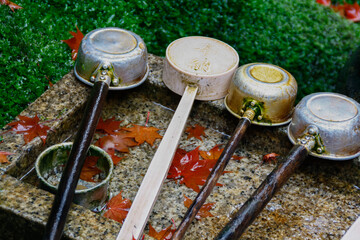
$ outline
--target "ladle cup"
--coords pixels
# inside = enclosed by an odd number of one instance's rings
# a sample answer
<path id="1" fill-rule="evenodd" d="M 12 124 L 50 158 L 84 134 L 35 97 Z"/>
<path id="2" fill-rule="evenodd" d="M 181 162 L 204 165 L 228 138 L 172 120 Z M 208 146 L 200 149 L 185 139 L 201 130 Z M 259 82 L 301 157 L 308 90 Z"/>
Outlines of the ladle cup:
<path id="1" fill-rule="evenodd" d="M 178 94 L 183 95 L 169 125 L 145 175 L 130 210 L 118 235 L 116 240 L 133 239 L 139 239 L 154 205 L 168 171 L 192 107 L 194 99 L 203 100 L 212 100 L 219 99 L 225 96 L 232 77 L 238 65 L 239 59 L 237 52 L 227 44 L 218 40 L 206 37 L 194 36 L 196 37 L 187 37 L 176 40 L 167 47 L 165 64 L 163 74 L 163 81 L 168 88 Z"/>
<path id="2" fill-rule="evenodd" d="M 321 158 L 332 160 L 345 160 L 352 159 L 360 155 L 360 104 L 354 100 L 343 95 L 334 93 L 316 93 L 307 96 L 301 100 L 295 109 L 291 123 L 288 128 L 288 135 L 290 140 L 294 145 L 290 152 L 280 164 L 273 170 L 252 195 L 235 214 L 232 219 L 222 230 L 215 239 L 221 240 L 228 239 L 238 239 L 245 230 L 253 221 L 275 194 L 288 179 L 295 170 L 304 160 L 308 154 Z"/>
<path id="3" fill-rule="evenodd" d="M 142 83 L 146 78 L 149 71 L 147 64 L 147 51 L 144 41 L 136 34 L 126 30 L 118 28 L 104 28 L 91 31 L 82 40 L 74 70 L 78 79 L 88 85 L 93 87 L 81 122 L 72 147 L 67 164 L 62 175 L 52 207 L 50 215 L 47 222 L 43 239 L 59 239 L 61 238 L 67 215 L 72 201 L 73 201 L 75 189 L 91 142 L 93 137 L 108 90 L 123 90 L 135 87 Z"/>
<path id="4" fill-rule="evenodd" d="M 225 99 L 225 105 L 232 114 L 240 119 L 238 124 L 235 130 L 203 186 L 186 213 L 182 221 L 171 239 L 182 239 L 187 229 L 213 189 L 232 156 L 240 140 L 241 140 L 251 123 L 258 125 L 269 126 L 276 126 L 285 124 L 290 122 L 297 91 L 297 84 L 292 75 L 285 70 L 277 66 L 264 63 L 251 63 L 242 66 L 237 70 L 231 83 L 228 94 Z"/>

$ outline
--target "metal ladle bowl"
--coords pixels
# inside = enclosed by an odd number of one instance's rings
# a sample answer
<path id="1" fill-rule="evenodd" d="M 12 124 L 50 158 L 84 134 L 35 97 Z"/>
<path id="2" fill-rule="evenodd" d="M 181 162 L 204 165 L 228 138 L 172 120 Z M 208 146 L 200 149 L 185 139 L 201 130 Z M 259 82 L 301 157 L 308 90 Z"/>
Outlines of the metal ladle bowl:
<path id="1" fill-rule="evenodd" d="M 356 101 L 341 94 L 333 93 L 314 93 L 303 98 L 298 104 L 294 113 L 292 122 L 288 127 L 288 137 L 293 144 L 296 144 L 305 133 L 311 129 L 318 132 L 319 138 L 316 143 L 316 147 L 309 152 L 310 155 L 321 158 L 333 160 L 345 160 L 352 159 L 360 155 L 360 109 L 359 105 Z"/>
<path id="2" fill-rule="evenodd" d="M 254 100 L 256 101 L 259 107 L 259 111 L 256 117 L 252 120 L 252 124 L 266 126 L 277 126 L 286 124 L 290 122 L 297 91 L 297 85 L 296 81 L 292 75 L 281 67 L 266 63 L 251 63 L 242 66 L 237 70 L 230 85 L 229 92 L 224 102 L 226 107 L 230 113 L 239 118 L 243 116 L 248 103 Z"/>
<path id="3" fill-rule="evenodd" d="M 114 28 L 104 28 L 93 30 L 84 37 L 80 46 L 76 63 L 74 69 L 75 74 L 79 80 L 88 85 L 92 86 L 95 81 L 97 76 L 104 70 L 111 71 L 111 77 L 112 77 L 109 88 L 111 90 L 123 90 L 136 87 L 144 82 L 149 72 L 149 68 L 147 62 L 147 48 L 142 38 L 133 32 L 123 29 L 112 27 Z"/>

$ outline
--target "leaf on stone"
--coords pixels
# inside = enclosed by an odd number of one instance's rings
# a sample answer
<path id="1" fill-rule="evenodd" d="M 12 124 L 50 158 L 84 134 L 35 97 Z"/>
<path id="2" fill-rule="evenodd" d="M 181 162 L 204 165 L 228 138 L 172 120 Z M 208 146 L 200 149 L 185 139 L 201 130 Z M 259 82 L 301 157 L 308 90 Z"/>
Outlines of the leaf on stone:
<path id="1" fill-rule="evenodd" d="M 219 146 L 220 146 L 219 144 L 215 146 L 210 150 L 208 151 L 199 151 L 200 154 L 203 159 L 218 159 L 223 151 L 225 149 L 221 148 L 220 150 Z"/>
<path id="2" fill-rule="evenodd" d="M 104 121 L 101 116 L 97 125 L 96 130 L 104 132 L 110 134 L 114 134 L 116 130 L 119 130 L 120 123 L 123 121 L 117 121 L 116 122 L 115 117 L 113 117 Z"/>
<path id="3" fill-rule="evenodd" d="M 158 240 L 170 240 L 172 236 L 176 230 L 171 227 L 174 225 L 170 225 L 170 226 L 166 228 L 161 230 L 158 232 L 154 229 L 150 223 L 149 224 L 149 231 L 148 235 Z"/>
<path id="4" fill-rule="evenodd" d="M 167 178 L 177 180 L 180 184 L 184 184 L 198 193 L 200 190 L 199 185 L 203 185 L 206 181 L 206 180 L 217 160 L 215 159 L 209 159 L 201 160 L 199 157 L 199 146 L 193 150 L 189 152 L 187 152 L 181 149 L 177 149 L 168 173 Z M 216 186 L 222 186 L 222 184 L 217 183 Z"/>
<path id="5" fill-rule="evenodd" d="M 10 163 L 7 158 L 8 155 L 12 155 L 13 153 L 8 152 L 0 151 L 0 163 Z"/>
<path id="6" fill-rule="evenodd" d="M 77 26 L 76 25 L 77 32 L 71 32 L 73 31 L 68 32 L 74 37 L 67 40 L 61 40 L 61 41 L 66 43 L 72 50 L 72 51 L 71 55 L 73 60 L 76 60 L 79 47 L 80 47 L 80 44 L 84 36 L 82 32 L 81 32 Z"/>
<path id="7" fill-rule="evenodd" d="M 40 137 L 43 142 L 43 144 L 45 144 L 47 135 L 47 133 L 50 129 L 51 128 L 47 126 L 39 123 L 41 121 L 40 120 L 36 114 L 35 117 L 30 118 L 32 117 L 20 116 L 19 114 L 18 118 L 21 120 L 9 123 L 8 125 L 12 127 L 9 131 L 14 131 L 14 132 L 23 134 L 24 140 L 26 144 L 36 137 Z"/>
<path id="8" fill-rule="evenodd" d="M 98 140 L 95 144 L 95 145 L 100 147 L 101 148 L 105 151 L 112 157 L 114 165 L 116 165 L 122 158 L 115 155 L 115 152 L 118 151 L 124 153 L 128 153 L 129 151 L 129 147 L 137 146 L 138 144 L 136 143 L 132 137 L 129 137 L 129 133 L 125 132 L 117 132 L 112 135 L 107 135 L 99 139 Z"/>
<path id="9" fill-rule="evenodd" d="M 6 0 L 0 0 L 0 4 L 9 6 L 10 9 L 14 12 L 16 12 L 13 10 L 17 9 L 21 9 L 24 8 L 10 1 Z"/>
<path id="10" fill-rule="evenodd" d="M 232 159 L 239 161 L 244 157 L 240 156 L 234 155 L 233 154 Z"/>
<path id="11" fill-rule="evenodd" d="M 278 156 L 281 156 L 278 154 L 274 153 L 270 153 L 263 156 L 263 163 L 270 163 L 275 161 L 276 162 Z"/>
<path id="12" fill-rule="evenodd" d="M 195 217 L 196 219 L 201 220 L 203 218 L 209 217 L 213 217 L 214 216 L 213 214 L 209 212 L 213 207 L 216 204 L 214 203 L 207 203 L 202 206 L 198 212 Z M 193 201 L 185 195 L 183 195 L 185 199 L 184 200 L 184 206 L 188 208 L 190 207 Z"/>
<path id="13" fill-rule="evenodd" d="M 98 156 L 88 156 L 85 160 L 82 170 L 80 174 L 80 179 L 90 182 L 96 182 L 93 177 L 96 175 L 101 173 L 103 171 L 96 167 L 96 165 L 99 158 Z"/>
<path id="14" fill-rule="evenodd" d="M 197 124 L 194 125 L 196 126 L 190 126 L 187 128 L 186 128 L 185 132 L 189 133 L 188 134 L 187 139 L 191 139 L 189 138 L 194 137 L 202 141 L 201 135 L 202 136 L 206 136 L 204 132 L 204 131 L 206 128 L 201 126 Z"/>
<path id="15" fill-rule="evenodd" d="M 155 140 L 157 139 L 161 139 L 163 137 L 158 133 L 159 129 L 154 127 L 147 127 L 134 124 L 133 123 L 133 127 L 129 128 L 123 128 L 123 130 L 128 131 L 128 136 L 131 137 L 135 138 L 135 140 L 138 144 L 139 145 L 145 142 L 146 142 L 152 146 L 153 146 Z"/>
<path id="16" fill-rule="evenodd" d="M 125 219 L 132 204 L 130 200 L 122 197 L 122 190 L 118 195 L 115 196 L 107 203 L 106 207 L 107 211 L 104 213 L 104 217 L 112 219 L 118 222 L 123 223 L 124 219 Z"/>

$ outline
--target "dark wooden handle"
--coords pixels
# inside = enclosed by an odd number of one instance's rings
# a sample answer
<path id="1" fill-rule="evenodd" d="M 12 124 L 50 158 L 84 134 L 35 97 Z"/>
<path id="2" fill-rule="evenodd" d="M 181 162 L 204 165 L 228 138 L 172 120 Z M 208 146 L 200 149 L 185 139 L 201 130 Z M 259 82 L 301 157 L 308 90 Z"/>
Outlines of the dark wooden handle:
<path id="1" fill-rule="evenodd" d="M 232 156 L 239 142 L 242 138 L 251 122 L 248 118 L 241 118 L 233 134 L 227 144 L 222 153 L 211 172 L 201 190 L 186 213 L 182 221 L 178 227 L 172 238 L 174 240 L 182 239 L 187 229 L 206 200 L 209 195 L 219 179 Z"/>
<path id="2" fill-rule="evenodd" d="M 53 240 L 61 238 L 67 215 L 74 196 L 76 186 L 90 145 L 101 113 L 102 107 L 105 101 L 109 86 L 104 82 L 100 81 L 95 83 L 88 101 L 83 118 L 80 124 L 79 129 L 75 138 L 68 161 L 61 178 L 48 220 L 43 238 L 45 240 Z"/>
<path id="3" fill-rule="evenodd" d="M 295 145 L 287 156 L 285 161 L 281 163 L 273 170 L 252 195 L 244 204 L 239 211 L 235 213 L 232 220 L 225 226 L 215 239 L 217 240 L 232 239 L 238 239 L 246 229 L 250 225 L 271 199 L 275 194 L 289 178 L 298 166 L 303 162 L 306 157 L 308 153 L 307 149 L 301 145 Z"/>

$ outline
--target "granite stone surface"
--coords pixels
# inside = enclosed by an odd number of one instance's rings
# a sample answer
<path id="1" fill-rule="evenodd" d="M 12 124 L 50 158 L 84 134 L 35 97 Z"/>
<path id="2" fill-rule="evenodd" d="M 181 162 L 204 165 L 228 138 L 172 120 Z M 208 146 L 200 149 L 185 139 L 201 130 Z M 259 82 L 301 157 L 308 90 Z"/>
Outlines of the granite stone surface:
<path id="1" fill-rule="evenodd" d="M 45 144 L 38 138 L 25 145 L 22 135 L 11 132 L 7 125 L 0 133 L 3 139 L 0 150 L 13 153 L 8 157 L 9 163 L 0 164 L 0 239 L 39 239 L 46 223 L 53 199 L 53 194 L 39 188 L 33 166 L 37 156 L 47 147 L 60 142 L 71 141 L 76 131 L 91 88 L 76 80 L 74 75 L 71 71 L 20 114 L 27 116 L 38 116 L 51 128 Z M 269 203 L 240 239 L 340 239 L 360 213 L 360 159 L 345 161 L 329 161 L 308 157 L 303 164 Z M 251 194 L 275 167 L 274 163 L 262 164 L 262 157 L 266 154 L 274 152 L 280 154 L 279 162 L 284 158 L 292 146 L 286 135 L 286 127 L 263 127 L 252 125 L 236 151 L 236 155 L 244 157 L 240 160 L 231 160 L 226 170 L 231 172 L 223 174 L 219 182 L 224 185 L 216 187 L 206 202 L 216 202 L 211 212 L 214 216 L 193 222 L 185 237 L 187 240 L 213 239 Z M 114 118 L 122 121 L 121 126 L 135 124 L 153 126 L 160 129 L 159 133 L 163 135 L 181 97 L 169 91 L 162 82 L 163 59 L 149 54 L 150 75 L 144 84 L 132 90 L 109 92 L 102 114 L 103 119 Z M 188 125 L 200 124 L 205 127 L 206 136 L 202 141 L 194 138 L 187 139 L 187 134 L 183 134 L 179 147 L 189 151 L 199 146 L 201 150 L 209 150 L 217 144 L 225 144 L 237 124 L 237 119 L 227 112 L 221 99 L 214 101 L 195 101 L 189 120 Z M 130 149 L 130 153 L 119 155 L 125 157 L 115 168 L 110 184 L 111 197 L 122 191 L 123 197 L 133 200 L 160 141 L 157 139 L 153 147 L 146 143 Z M 63 239 L 115 239 L 121 227 L 120 223 L 106 218 L 83 207 L 74 204 L 69 213 Z M 158 231 L 172 224 L 172 218 L 177 226 L 186 212 L 183 202 L 185 195 L 193 200 L 197 193 L 173 180 L 166 180 L 148 222 Z M 102 136 L 96 133 L 94 142 Z M 144 239 L 153 239 L 147 235 Z M 144 233 L 148 233 L 147 226 Z"/>

